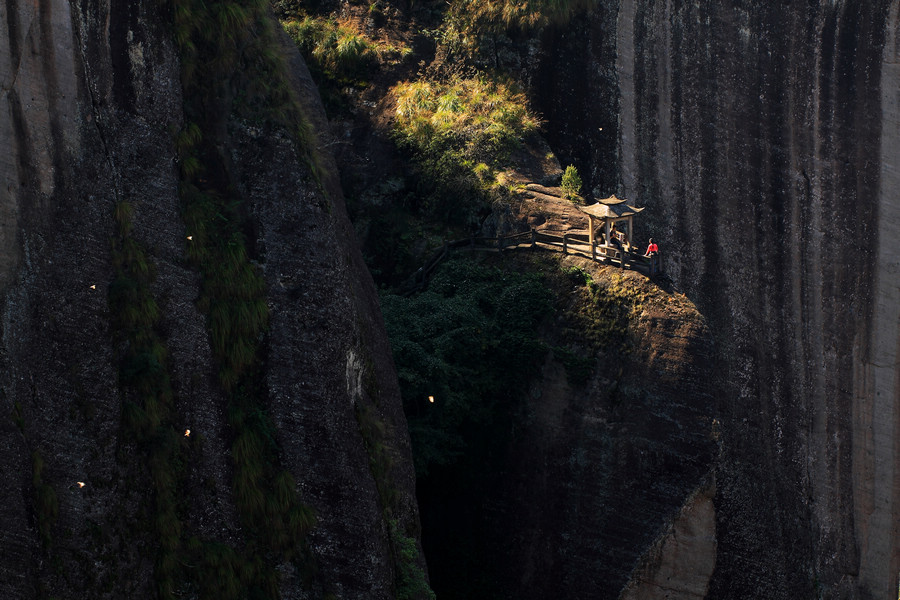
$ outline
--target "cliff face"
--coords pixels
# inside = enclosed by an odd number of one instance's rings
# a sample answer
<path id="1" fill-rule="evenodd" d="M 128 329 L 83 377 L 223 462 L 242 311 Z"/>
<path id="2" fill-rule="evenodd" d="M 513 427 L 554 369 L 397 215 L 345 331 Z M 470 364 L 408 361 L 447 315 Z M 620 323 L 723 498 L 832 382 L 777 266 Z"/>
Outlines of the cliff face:
<path id="1" fill-rule="evenodd" d="M 887 598 L 896 592 L 900 553 L 898 523 L 898 314 L 897 198 L 898 168 L 898 6 L 896 2 L 732 3 L 622 0 L 615 11 L 597 9 L 589 20 L 549 37 L 534 70 L 562 81 L 568 75 L 563 48 L 578 41 L 587 46 L 597 73 L 582 83 L 586 93 L 618 99 L 604 129 L 586 135 L 579 152 L 617 153 L 618 174 L 593 178 L 593 188 L 626 196 L 647 207 L 644 232 L 661 240 L 667 272 L 707 316 L 725 366 L 711 386 L 722 386 L 715 405 L 722 422 L 722 453 L 717 466 L 715 501 L 718 547 L 708 598 L 794 598 L 798 597 Z M 562 113 L 550 126 L 562 140 L 580 117 Z M 564 94 L 537 92 L 542 103 L 566 103 Z M 608 73 L 607 47 L 615 43 L 615 74 Z"/>
<path id="2" fill-rule="evenodd" d="M 2 308 L 0 359 L 0 470 L 6 483 L 0 495 L 0 593 L 4 598 L 61 597 L 154 597 L 162 569 L 176 573 L 174 592 L 197 597 L 225 581 L 198 581 L 199 561 L 248 553 L 271 563 L 282 598 L 332 593 L 341 598 L 386 598 L 395 595 L 397 541 L 418 531 L 413 479 L 405 421 L 373 286 L 354 242 L 328 156 L 317 184 L 291 136 L 264 126 L 231 120 L 218 151 L 232 163 L 233 194 L 240 198 L 252 267 L 264 281 L 270 326 L 262 338 L 255 419 L 272 425 L 265 435 L 276 451 L 266 469 L 287 471 L 296 483 L 292 491 L 315 513 L 316 523 L 306 536 L 307 560 L 293 559 L 252 546 L 260 536 L 241 514 L 240 485 L 234 484 L 236 457 L 234 417 L 216 374 L 221 366 L 211 347 L 206 314 L 197 307 L 205 275 L 188 258 L 188 238 L 179 191 L 178 160 L 172 137 L 184 124 L 179 66 L 169 16 L 158 2 L 113 3 L 54 0 L 37 3 L 11 1 L 0 6 L 0 81 L 4 109 L 0 115 L 0 285 Z M 171 405 L 160 433 L 172 473 L 158 467 L 153 442 L 134 440 L 122 408 L 136 393 L 126 385 L 122 359 L 136 340 L 122 340 L 110 298 L 117 265 L 114 249 L 123 203 L 130 206 L 129 237 L 145 256 L 152 282 L 148 293 L 160 312 L 151 332 L 165 347 L 159 379 L 171 388 Z M 301 59 L 292 55 L 293 82 L 314 122 L 324 120 Z M 161 524 L 161 477 L 174 480 L 176 523 Z M 163 561 L 174 555 L 181 567 Z"/>
<path id="3" fill-rule="evenodd" d="M 538 330 L 547 349 L 535 366 L 516 371 L 529 382 L 514 401 L 507 401 L 487 434 L 469 442 L 461 458 L 445 467 L 434 463 L 418 482 L 423 534 L 435 591 L 439 597 L 476 599 L 617 598 L 637 565 L 646 566 L 640 573 L 657 571 L 665 591 L 690 591 L 702 598 L 715 565 L 716 527 L 712 498 L 717 485 L 713 468 L 718 450 L 718 425 L 713 416 L 714 390 L 707 385 L 715 369 L 715 348 L 703 318 L 689 300 L 657 286 L 641 274 L 591 262 L 587 258 L 520 251 L 489 262 L 514 272 L 540 272 L 555 295 L 555 311 Z M 512 336 L 493 345 L 491 352 L 502 353 Z M 669 563 L 655 569 L 659 546 Z M 632 599 L 648 597 L 645 589 L 635 589 Z M 438 274 L 433 288 L 449 289 Z M 523 292 L 521 314 L 528 310 L 528 294 Z M 681 513 L 679 524 L 669 528 L 669 521 Z"/>

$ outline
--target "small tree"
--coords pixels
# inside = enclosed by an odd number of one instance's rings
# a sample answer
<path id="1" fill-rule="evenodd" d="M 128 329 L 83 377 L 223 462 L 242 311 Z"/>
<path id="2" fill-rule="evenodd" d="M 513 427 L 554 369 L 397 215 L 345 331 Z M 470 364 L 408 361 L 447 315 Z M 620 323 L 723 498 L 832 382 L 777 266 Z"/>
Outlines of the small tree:
<path id="1" fill-rule="evenodd" d="M 582 181 L 575 166 L 569 164 L 566 168 L 562 177 L 561 186 L 566 198 L 572 200 L 579 197 L 582 185 Z"/>

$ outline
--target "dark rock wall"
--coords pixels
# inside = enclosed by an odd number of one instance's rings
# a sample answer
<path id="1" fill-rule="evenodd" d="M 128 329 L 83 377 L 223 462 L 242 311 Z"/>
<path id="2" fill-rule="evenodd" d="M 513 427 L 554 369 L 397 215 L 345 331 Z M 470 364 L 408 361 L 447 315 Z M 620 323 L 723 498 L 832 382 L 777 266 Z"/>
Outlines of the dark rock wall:
<path id="1" fill-rule="evenodd" d="M 111 259 L 115 204 L 126 200 L 134 207 L 132 236 L 143 246 L 156 273 L 153 294 L 163 311 L 158 330 L 165 344 L 175 400 L 173 428 L 191 430 L 179 499 L 184 534 L 241 548 L 246 541 L 232 496 L 231 437 L 203 315 L 196 306 L 201 278 L 187 260 L 173 136 L 183 123 L 179 65 L 167 18 L 159 2 L 49 1 L 37 3 L 11 1 L 0 4 L 0 147 L 0 306 L 0 471 L 6 483 L 0 497 L 0 597 L 149 598 L 155 595 L 154 566 L 159 546 L 150 523 L 153 489 L 143 453 L 123 434 L 117 358 L 123 350 L 114 340 L 106 291 L 114 275 Z M 346 598 L 387 598 L 392 596 L 395 575 L 385 514 L 354 407 L 364 406 L 382 432 L 383 454 L 391 457 L 388 484 L 396 496 L 393 513 L 405 531 L 417 531 L 413 477 L 406 428 L 373 284 L 360 259 L 327 156 L 322 183 L 315 182 L 290 137 L 262 136 L 253 126 L 233 122 L 225 147 L 258 238 L 255 259 L 264 276 L 272 319 L 266 339 L 265 402 L 281 451 L 280 462 L 295 477 L 302 500 L 313 507 L 319 521 L 308 538 L 317 569 L 315 589 Z M 308 597 L 301 582 L 286 566 L 281 569 L 283 598 Z M 40 508 L 37 489 L 49 485 L 57 500 L 58 516 Z M 320 109 L 303 73 L 294 75 L 312 112 Z M 40 523 L 49 523 L 49 543 L 42 541 Z"/>
<path id="2" fill-rule="evenodd" d="M 528 417 L 511 455 L 517 458 L 502 474 L 501 498 L 487 507 L 504 547 L 495 548 L 505 567 L 505 598 L 541 599 L 556 596 L 572 599 L 616 598 L 643 554 L 661 535 L 687 498 L 699 488 L 709 484 L 717 450 L 712 391 L 706 384 L 714 367 L 714 346 L 702 318 L 687 299 L 662 295 L 644 302 L 642 309 L 629 323 L 632 351 L 627 358 L 612 352 L 600 354 L 594 375 L 585 386 L 570 383 L 563 367 L 550 359 L 543 367 L 540 382 L 534 384 L 527 402 Z M 712 570 L 714 552 L 693 550 L 691 560 Z M 594 272 L 594 281 L 608 283 L 612 269 Z M 715 539 L 714 528 L 707 527 L 704 536 Z M 640 276 L 628 281 L 628 285 L 640 286 Z M 676 581 L 669 581 L 669 590 L 679 589 Z"/>
<path id="3" fill-rule="evenodd" d="M 717 469 L 716 507 L 718 551 L 708 598 L 887 598 L 896 593 L 900 551 L 897 533 L 897 432 L 898 258 L 891 242 L 898 236 L 897 2 L 700 2 L 621 0 L 615 21 L 604 7 L 591 16 L 600 28 L 579 23 L 556 36 L 593 47 L 596 35 L 615 38 L 619 97 L 616 130 L 618 175 L 593 186 L 610 187 L 647 208 L 639 234 L 660 240 L 667 272 L 707 316 L 725 365 L 712 386 L 723 385 L 716 407 L 722 419 L 722 453 Z M 583 115 L 573 111 L 549 126 L 560 133 L 572 130 Z M 541 58 L 543 68 L 554 69 L 563 61 L 557 41 Z M 598 134 L 589 142 L 598 147 L 607 142 Z M 607 94 L 602 86 L 587 93 Z M 563 104 L 565 92 L 552 96 Z"/>

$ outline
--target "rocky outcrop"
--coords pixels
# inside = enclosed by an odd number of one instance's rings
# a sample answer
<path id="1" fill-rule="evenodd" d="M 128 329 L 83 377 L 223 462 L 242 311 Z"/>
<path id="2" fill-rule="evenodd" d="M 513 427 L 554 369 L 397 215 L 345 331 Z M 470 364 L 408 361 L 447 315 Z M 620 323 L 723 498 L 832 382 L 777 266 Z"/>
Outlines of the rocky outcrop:
<path id="1" fill-rule="evenodd" d="M 716 552 L 715 507 L 713 501 L 715 490 L 714 480 L 692 494 L 672 523 L 670 528 L 645 555 L 620 596 L 620 600 L 701 600 L 706 597 L 710 580 L 715 566 Z"/>
<path id="2" fill-rule="evenodd" d="M 662 289 L 639 274 L 569 255 L 559 266 L 589 273 L 594 287 L 552 280 L 560 295 L 555 317 L 541 328 L 544 342 L 552 349 L 532 380 L 526 396 L 510 412 L 508 445 L 483 454 L 461 474 L 443 471 L 420 480 L 420 497 L 426 545 L 436 591 L 450 598 L 617 598 L 638 566 L 654 564 L 646 549 L 659 546 L 667 557 L 657 571 L 702 564 L 703 573 L 678 573 L 683 589 L 702 588 L 715 567 L 716 523 L 709 483 L 718 450 L 718 426 L 713 413 L 715 388 L 708 385 L 715 368 L 715 348 L 704 320 L 687 298 Z M 508 255 L 503 259 L 508 268 L 526 272 L 529 261 Z M 468 581 L 455 577 L 461 570 L 472 574 Z M 598 306 L 615 306 L 606 314 Z M 673 530 L 669 522 L 681 514 Z"/>
<path id="3" fill-rule="evenodd" d="M 897 2 L 826 2 L 779 4 L 749 0 L 731 3 L 622 0 L 614 13 L 598 8 L 589 19 L 548 37 L 537 69 L 563 80 L 567 75 L 563 48 L 581 40 L 592 49 L 614 42 L 616 78 L 588 78 L 586 92 L 602 99 L 614 85 L 618 100 L 602 134 L 593 134 L 577 152 L 600 152 L 610 144 L 609 122 L 615 122 L 617 174 L 595 174 L 592 187 L 609 188 L 647 208 L 644 231 L 661 241 L 668 273 L 707 317 L 723 361 L 715 407 L 723 423 L 716 489 L 717 556 L 707 598 L 888 598 L 896 594 L 900 545 L 897 533 L 897 327 L 900 304 L 896 288 L 898 259 L 893 247 L 900 225 L 896 212 L 898 105 Z M 548 123 L 562 139 L 580 121 L 580 110 Z M 598 73 L 610 62 L 601 52 L 591 50 Z M 541 100 L 566 104 L 566 92 Z"/>
<path id="4" fill-rule="evenodd" d="M 235 502 L 233 432 L 207 329 L 207 317 L 196 304 L 203 276 L 189 259 L 179 189 L 179 159 L 172 138 L 184 122 L 179 62 L 165 5 L 155 2 L 118 3 L 53 1 L 36 3 L 9 1 L 0 6 L 0 88 L 5 109 L 0 115 L 0 145 L 9 150 L 0 157 L 0 279 L 2 314 L 0 360 L 0 470 L 7 484 L 0 495 L 0 597 L 150 598 L 157 594 L 162 525 L 155 520 L 158 467 L 123 424 L 123 400 L 129 399 L 119 362 L 129 343 L 117 336 L 108 292 L 116 270 L 111 249 L 123 201 L 132 208 L 129 235 L 146 256 L 153 279 L 151 294 L 161 313 L 153 331 L 165 346 L 164 366 L 173 396 L 168 433 L 179 453 L 171 475 L 177 482 L 178 524 L 170 531 L 180 550 L 198 545 L 241 552 L 252 536 Z M 327 156 L 320 181 L 314 180 L 291 135 L 255 124 L 233 120 L 219 150 L 235 167 L 231 177 L 243 204 L 254 264 L 264 280 L 271 321 L 265 338 L 259 399 L 282 467 L 294 477 L 301 500 L 312 508 L 317 520 L 307 539 L 310 572 L 299 573 L 296 560 L 273 559 L 282 598 L 300 598 L 330 593 L 342 598 L 389 598 L 396 594 L 398 535 L 415 537 L 418 525 L 406 427 L 373 284 L 360 259 Z M 184 552 L 174 593 L 194 598 L 200 593 L 192 573 L 200 569 Z M 305 82 L 308 114 L 319 110 L 307 76 L 298 72 L 295 87 Z"/>

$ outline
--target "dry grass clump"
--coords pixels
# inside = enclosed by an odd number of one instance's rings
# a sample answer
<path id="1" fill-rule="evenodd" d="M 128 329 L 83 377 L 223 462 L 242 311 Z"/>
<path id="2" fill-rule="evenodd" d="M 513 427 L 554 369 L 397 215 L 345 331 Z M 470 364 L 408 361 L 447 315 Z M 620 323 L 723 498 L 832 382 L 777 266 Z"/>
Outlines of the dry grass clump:
<path id="1" fill-rule="evenodd" d="M 422 194 L 430 211 L 452 222 L 454 213 L 465 215 L 477 210 L 480 196 L 497 185 L 497 176 L 508 164 L 513 150 L 520 146 L 524 137 L 538 129 L 539 121 L 530 111 L 525 96 L 510 84 L 482 77 L 455 76 L 445 83 L 425 79 L 397 84 L 392 90 L 397 104 L 394 135 L 399 145 L 409 150 L 422 175 Z"/>

